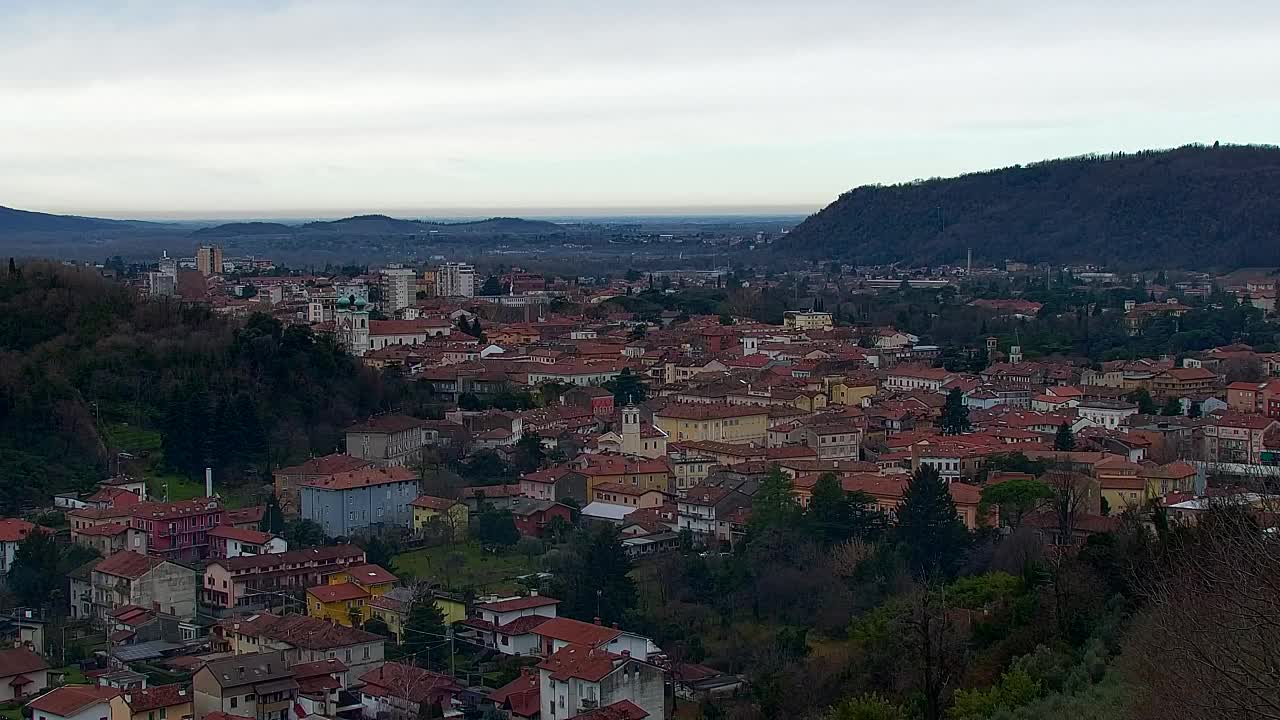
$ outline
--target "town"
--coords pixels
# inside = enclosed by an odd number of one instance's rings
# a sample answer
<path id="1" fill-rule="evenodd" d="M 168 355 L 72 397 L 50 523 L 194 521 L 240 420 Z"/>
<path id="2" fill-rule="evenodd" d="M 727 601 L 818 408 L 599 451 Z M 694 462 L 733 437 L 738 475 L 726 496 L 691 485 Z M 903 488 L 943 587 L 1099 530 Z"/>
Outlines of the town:
<path id="1" fill-rule="evenodd" d="M 227 327 L 243 380 L 163 386 L 142 371 L 106 361 L 88 421 L 107 459 L 99 476 L 35 491 L 14 477 L 0 536 L 8 648 L 0 651 L 0 715 L 45 720 L 415 720 L 419 718 L 635 720 L 857 716 L 859 706 L 906 713 L 879 688 L 844 702 L 839 668 L 857 668 L 860 687 L 898 688 L 930 717 L 981 718 L 1068 691 L 1060 677 L 1083 667 L 1076 692 L 1108 693 L 1137 593 L 1120 567 L 1147 559 L 1155 540 L 1233 511 L 1251 519 L 1272 516 L 1280 470 L 1280 347 L 1276 347 L 1276 277 L 1262 273 L 1126 272 L 1010 261 L 998 267 L 863 268 L 826 260 L 784 270 L 626 270 L 609 277 L 582 277 L 454 261 L 301 272 L 201 244 L 193 256 L 140 265 L 10 264 L 5 298 L 60 284 L 113 294 L 144 322 Z M 289 376 L 311 374 L 334 403 L 296 428 L 270 424 L 307 386 Z M 921 622 L 929 673 L 876 681 L 888 658 L 915 651 Z M 1012 670 L 978 671 L 999 654 L 1051 661 L 1054 674 L 1018 660 Z M 358 383 L 377 384 L 369 408 L 336 397 Z M 215 369 L 222 351 L 209 340 L 182 351 Z M 967 678 L 951 687 L 929 681 L 931 671 Z M 252 387 L 288 388 L 268 401 Z"/>

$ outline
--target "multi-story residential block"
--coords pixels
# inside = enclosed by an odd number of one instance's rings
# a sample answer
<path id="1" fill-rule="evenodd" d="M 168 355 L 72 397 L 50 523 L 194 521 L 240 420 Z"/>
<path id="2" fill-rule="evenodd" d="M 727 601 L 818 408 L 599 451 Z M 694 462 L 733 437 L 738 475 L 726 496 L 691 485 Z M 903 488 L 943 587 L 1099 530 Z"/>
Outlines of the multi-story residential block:
<path id="1" fill-rule="evenodd" d="M 378 565 L 367 564 L 349 567 L 327 577 L 328 583 L 309 588 L 306 593 L 307 612 L 310 616 L 349 627 L 362 624 L 371 617 L 368 601 L 372 598 L 384 595 L 392 589 L 397 581 L 397 577 Z"/>
<path id="2" fill-rule="evenodd" d="M 673 403 L 653 413 L 653 424 L 665 433 L 669 441 L 711 441 L 741 444 L 766 444 L 769 424 L 769 408 L 757 406 L 720 404 Z"/>
<path id="3" fill-rule="evenodd" d="M 1280 430 L 1280 421 L 1259 415 L 1228 413 L 1219 416 L 1211 416 L 1203 427 L 1204 449 L 1204 461 L 1211 463 L 1260 464 L 1268 436 L 1275 437 Z"/>
<path id="4" fill-rule="evenodd" d="M 271 651 L 281 653 L 289 666 L 334 658 L 341 661 L 349 670 L 343 681 L 347 684 L 362 673 L 377 667 L 384 661 L 385 638 L 363 630 L 340 625 L 306 615 L 290 614 L 280 616 L 269 613 L 260 613 L 244 618 L 232 618 L 221 621 L 211 630 L 211 643 L 217 651 L 233 653 L 238 656 Z"/>
<path id="5" fill-rule="evenodd" d="M 1200 395 L 1212 392 L 1218 384 L 1219 378 L 1215 373 L 1202 367 L 1197 368 L 1170 368 L 1154 375 L 1149 383 L 1152 397 L 1163 399 Z"/>
<path id="6" fill-rule="evenodd" d="M 300 488 L 304 482 L 312 480 L 322 480 L 341 473 L 351 472 L 374 465 L 372 461 L 347 454 L 333 454 L 310 459 L 298 465 L 279 469 L 273 472 L 273 478 L 276 496 L 282 512 L 287 517 L 298 517 L 301 512 Z"/>
<path id="7" fill-rule="evenodd" d="M 788 311 L 783 314 L 784 327 L 790 330 L 804 331 L 809 330 L 830 330 L 833 326 L 833 317 L 831 313 L 810 311 Z"/>
<path id="8" fill-rule="evenodd" d="M 288 720 L 298 693 L 298 686 L 282 652 L 265 652 L 252 654 L 239 655 L 208 661 L 192 678 L 194 712 L 197 718 L 205 718 L 214 713 L 258 720 Z"/>
<path id="9" fill-rule="evenodd" d="M 444 297 L 474 297 L 476 288 L 474 266 L 463 263 L 447 263 L 438 267 L 435 274 L 437 295 Z"/>
<path id="10" fill-rule="evenodd" d="M 416 473 L 404 467 L 392 466 L 383 468 L 368 468 L 319 480 L 307 481 L 301 488 L 302 518 L 317 522 L 329 537 L 345 537 L 359 531 L 380 527 L 409 527 L 413 516 L 412 502 L 419 496 L 420 484 Z"/>
<path id="11" fill-rule="evenodd" d="M 745 495 L 731 488 L 700 485 L 689 489 L 677 502 L 678 529 L 682 530 L 686 529 L 704 540 L 715 539 L 728 542 L 731 538 L 729 526 L 729 515 L 736 510 L 750 505 L 750 499 Z"/>
<path id="12" fill-rule="evenodd" d="M 623 717 L 662 720 L 666 719 L 665 688 L 665 673 L 661 668 L 637 658 L 584 645 L 568 645 L 545 659 L 539 665 L 541 719 L 571 718 L 591 711 L 606 710 L 602 717 Z"/>
<path id="13" fill-rule="evenodd" d="M 853 423 L 847 423 L 817 424 L 800 427 L 798 431 L 801 441 L 805 445 L 815 451 L 819 460 L 832 459 L 858 459 L 863 431 Z"/>
<path id="14" fill-rule="evenodd" d="M 891 390 L 927 390 L 933 392 L 939 392 L 944 384 L 952 378 L 953 374 L 943 368 L 900 366 L 889 371 L 884 381 L 884 388 Z"/>
<path id="15" fill-rule="evenodd" d="M 223 273 L 223 250 L 221 246 L 201 246 L 197 249 L 196 262 L 197 269 L 202 276 L 217 275 Z"/>
<path id="16" fill-rule="evenodd" d="M 163 503 L 144 502 L 129 506 L 130 526 L 141 530 L 146 536 L 146 549 L 149 554 L 177 561 L 195 561 L 207 558 L 209 545 L 208 531 L 224 523 L 225 515 L 220 501 L 215 498 L 197 498 L 192 500 Z"/>
<path id="17" fill-rule="evenodd" d="M 130 605 L 153 609 L 181 618 L 191 618 L 196 612 L 198 577 L 193 569 L 154 556 L 125 551 L 103 559 L 94 566 L 91 573 L 91 585 L 93 616 L 104 621 L 115 610 Z"/>
<path id="18" fill-rule="evenodd" d="M 416 297 L 416 274 L 414 270 L 400 265 L 391 265 L 381 270 L 382 286 L 382 303 L 384 311 L 389 315 L 414 304 Z"/>
<path id="19" fill-rule="evenodd" d="M 347 455 L 384 467 L 411 466 L 421 458 L 422 449 L 428 444 L 431 434 L 428 429 L 428 421 L 404 415 L 380 415 L 346 428 L 345 441 Z"/>
<path id="20" fill-rule="evenodd" d="M 244 555 L 235 558 L 211 560 L 205 567 L 202 586 L 202 601 L 218 611 L 240 608 L 264 607 L 278 593 L 297 593 L 307 588 L 327 582 L 327 577 L 351 565 L 365 564 L 365 552 L 357 546 L 348 544 L 290 551 L 276 554 Z"/>

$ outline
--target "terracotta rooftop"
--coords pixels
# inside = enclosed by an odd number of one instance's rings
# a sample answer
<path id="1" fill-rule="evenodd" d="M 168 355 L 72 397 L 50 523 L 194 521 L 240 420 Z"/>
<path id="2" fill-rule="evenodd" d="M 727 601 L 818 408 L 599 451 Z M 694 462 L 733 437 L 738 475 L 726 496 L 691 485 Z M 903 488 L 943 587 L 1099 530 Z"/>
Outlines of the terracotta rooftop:
<path id="1" fill-rule="evenodd" d="M 368 461 L 344 454 L 333 454 L 320 457 L 312 458 L 298 465 L 279 469 L 274 471 L 274 475 L 331 475 L 337 473 L 354 471 L 372 465 Z"/>
<path id="2" fill-rule="evenodd" d="M 303 483 L 304 486 L 329 490 L 349 490 L 362 487 L 416 481 L 418 477 L 412 470 L 402 467 L 367 467 L 355 471 L 335 474 L 327 477 L 308 480 Z"/>
<path id="3" fill-rule="evenodd" d="M 475 608 L 496 613 L 505 613 L 559 604 L 560 600 L 540 595 L 513 598 L 490 603 L 477 604 Z"/>
<path id="4" fill-rule="evenodd" d="M 125 694 L 126 702 L 133 713 L 138 713 L 181 705 L 192 701 L 192 695 L 183 684 L 170 684 L 138 689 L 133 689 Z"/>
<path id="5" fill-rule="evenodd" d="M 35 529 L 35 525 L 25 520 L 10 518 L 5 519 L 0 519 L 0 542 L 18 542 L 24 539 Z"/>
<path id="6" fill-rule="evenodd" d="M 433 510 L 440 512 L 446 511 L 455 505 L 460 504 L 457 500 L 426 495 L 422 495 L 415 499 L 411 504 L 414 507 Z"/>
<path id="7" fill-rule="evenodd" d="M 567 643 L 592 647 L 596 647 L 608 643 L 621 634 L 619 629 L 580 621 L 562 617 L 557 617 L 539 627 L 537 631 L 538 635 Z"/>
<path id="8" fill-rule="evenodd" d="M 27 704 L 35 711 L 63 717 L 70 717 L 90 706 L 99 703 L 106 703 L 123 692 L 119 689 L 101 686 L 81 685 L 69 685 L 52 690 Z"/>
<path id="9" fill-rule="evenodd" d="M 106 558 L 95 567 L 95 572 L 131 579 L 137 579 L 164 562 L 161 558 L 138 554 L 131 551 L 121 551 Z"/>
<path id="10" fill-rule="evenodd" d="M 554 653 L 537 665 L 538 669 L 550 670 L 550 677 L 554 680 L 562 682 L 575 679 L 591 682 L 599 682 L 615 670 L 617 662 L 623 660 L 624 656 L 584 644 L 569 644 Z M 544 623 L 537 633 L 541 634 L 549 623 Z"/>
<path id="11" fill-rule="evenodd" d="M 347 582 L 313 587 L 307 590 L 307 594 L 324 603 L 344 602 L 359 599 L 369 598 L 369 593 L 354 583 Z"/>
<path id="12" fill-rule="evenodd" d="M 269 533 L 253 530 L 243 529 L 227 525 L 219 525 L 208 532 L 209 537 L 224 538 L 250 544 L 259 545 L 269 542 L 275 536 Z"/>
<path id="13" fill-rule="evenodd" d="M 50 669 L 48 663 L 40 656 L 25 648 L 0 649 L 0 670 L 6 678 L 27 673 Z"/>

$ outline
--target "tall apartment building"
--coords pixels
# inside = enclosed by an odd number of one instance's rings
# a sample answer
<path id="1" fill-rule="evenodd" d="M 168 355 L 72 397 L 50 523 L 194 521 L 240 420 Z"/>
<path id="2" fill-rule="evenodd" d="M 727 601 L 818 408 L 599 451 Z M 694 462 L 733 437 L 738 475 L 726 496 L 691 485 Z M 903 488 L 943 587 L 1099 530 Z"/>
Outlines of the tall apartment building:
<path id="1" fill-rule="evenodd" d="M 382 270 L 383 299 L 384 311 L 390 314 L 414 304 L 416 297 L 416 274 L 414 270 L 400 265 L 390 265 Z"/>
<path id="2" fill-rule="evenodd" d="M 207 276 L 221 273 L 223 264 L 223 249 L 219 246 L 200 246 L 197 251 L 196 259 L 197 269 L 202 275 Z"/>
<path id="3" fill-rule="evenodd" d="M 462 263 L 446 263 L 438 268 L 436 275 L 437 294 L 442 297 L 475 297 L 475 269 L 473 265 Z"/>

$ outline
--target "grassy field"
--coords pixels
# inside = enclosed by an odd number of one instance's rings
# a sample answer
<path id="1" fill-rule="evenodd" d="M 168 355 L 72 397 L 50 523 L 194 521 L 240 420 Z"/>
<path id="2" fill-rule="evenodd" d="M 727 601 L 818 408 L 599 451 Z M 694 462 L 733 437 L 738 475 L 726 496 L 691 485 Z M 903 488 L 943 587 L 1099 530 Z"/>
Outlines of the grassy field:
<path id="1" fill-rule="evenodd" d="M 104 438 L 112 449 L 137 455 L 144 453 L 153 453 L 161 450 L 161 434 L 157 431 L 144 429 L 124 423 L 111 423 L 104 426 L 103 430 Z"/>
<path id="2" fill-rule="evenodd" d="M 408 552 L 395 556 L 393 560 L 396 569 L 403 575 L 412 574 L 415 578 L 437 580 L 449 589 L 460 590 L 470 587 L 479 592 L 505 593 L 514 591 L 520 586 L 514 581 L 515 577 L 536 571 L 536 558 L 531 562 L 527 556 L 514 554 L 497 554 L 484 551 L 474 543 L 441 546 Z"/>

